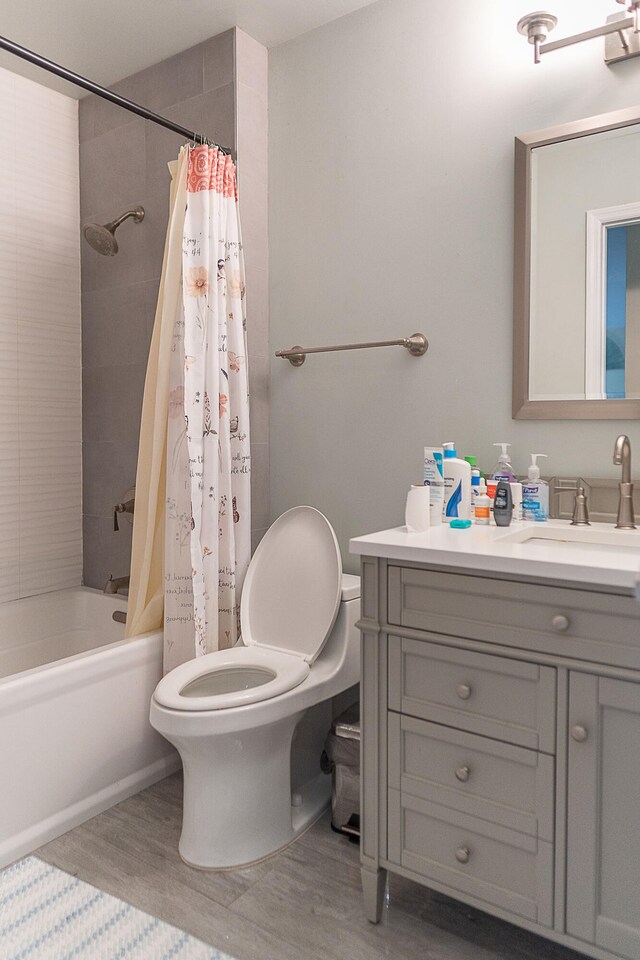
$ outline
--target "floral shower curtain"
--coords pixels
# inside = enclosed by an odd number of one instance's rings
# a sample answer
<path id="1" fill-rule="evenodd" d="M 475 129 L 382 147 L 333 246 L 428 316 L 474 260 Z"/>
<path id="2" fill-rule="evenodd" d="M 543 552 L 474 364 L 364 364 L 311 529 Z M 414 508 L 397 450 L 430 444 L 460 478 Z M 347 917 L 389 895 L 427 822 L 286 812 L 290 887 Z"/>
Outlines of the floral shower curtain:
<path id="1" fill-rule="evenodd" d="M 250 557 L 250 457 L 244 268 L 237 200 L 236 172 L 233 160 L 214 147 L 186 147 L 186 202 L 181 242 L 182 295 L 171 333 L 168 365 L 168 415 L 166 421 L 166 473 L 164 567 L 164 594 L 165 672 L 195 656 L 234 645 L 239 636 L 239 596 Z"/>

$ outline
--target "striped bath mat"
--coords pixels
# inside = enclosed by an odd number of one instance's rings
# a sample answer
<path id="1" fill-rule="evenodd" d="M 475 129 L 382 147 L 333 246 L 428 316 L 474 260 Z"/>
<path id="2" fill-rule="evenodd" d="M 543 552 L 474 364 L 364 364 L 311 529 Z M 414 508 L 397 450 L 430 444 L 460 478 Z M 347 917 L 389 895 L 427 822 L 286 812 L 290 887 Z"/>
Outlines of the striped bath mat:
<path id="1" fill-rule="evenodd" d="M 0 873 L 0 960 L 232 960 L 226 954 L 157 919 L 105 893 L 30 855 Z"/>

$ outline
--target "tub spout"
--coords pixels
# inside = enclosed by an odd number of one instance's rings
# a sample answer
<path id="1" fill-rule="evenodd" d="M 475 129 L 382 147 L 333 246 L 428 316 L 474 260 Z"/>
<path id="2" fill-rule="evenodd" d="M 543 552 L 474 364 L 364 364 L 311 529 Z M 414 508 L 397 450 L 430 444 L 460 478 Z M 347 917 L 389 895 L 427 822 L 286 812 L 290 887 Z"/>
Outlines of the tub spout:
<path id="1" fill-rule="evenodd" d="M 127 588 L 129 587 L 130 577 L 126 576 L 115 578 L 113 578 L 111 574 L 104 588 L 104 594 L 117 594 L 120 589 Z"/>

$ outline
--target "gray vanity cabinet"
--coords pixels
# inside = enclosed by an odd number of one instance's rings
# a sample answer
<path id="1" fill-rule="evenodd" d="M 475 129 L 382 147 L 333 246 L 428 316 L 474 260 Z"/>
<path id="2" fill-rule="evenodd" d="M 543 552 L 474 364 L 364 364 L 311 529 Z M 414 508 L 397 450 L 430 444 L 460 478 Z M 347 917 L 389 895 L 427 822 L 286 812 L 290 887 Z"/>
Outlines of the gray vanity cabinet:
<path id="1" fill-rule="evenodd" d="M 640 959 L 640 609 L 631 596 L 550 583 L 541 584 L 435 569 L 419 564 L 363 556 L 361 725 L 362 834 L 361 858 L 365 913 L 375 923 L 380 917 L 387 871 L 395 872 L 601 960 Z"/>
<path id="2" fill-rule="evenodd" d="M 618 955 L 635 960 L 640 957 L 640 683 L 572 671 L 570 675 L 568 756 L 567 879 L 566 925 L 568 933 Z"/>

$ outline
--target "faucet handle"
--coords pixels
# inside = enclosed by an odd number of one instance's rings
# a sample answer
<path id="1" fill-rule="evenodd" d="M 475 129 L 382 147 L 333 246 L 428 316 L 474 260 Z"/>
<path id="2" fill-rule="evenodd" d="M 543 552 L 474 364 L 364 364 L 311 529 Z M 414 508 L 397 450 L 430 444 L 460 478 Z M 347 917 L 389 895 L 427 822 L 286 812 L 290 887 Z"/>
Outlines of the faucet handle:
<path id="1" fill-rule="evenodd" d="M 571 525 L 590 525 L 587 498 L 583 485 L 579 484 L 576 491 L 573 515 Z"/>
<path id="2" fill-rule="evenodd" d="M 114 532 L 119 532 L 118 515 L 120 513 L 128 513 L 134 515 L 135 499 L 132 498 L 124 502 L 117 503 L 114 507 Z"/>

